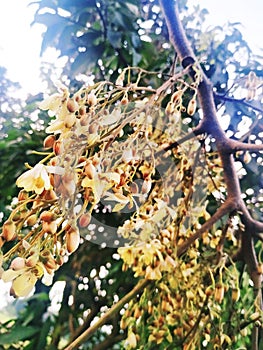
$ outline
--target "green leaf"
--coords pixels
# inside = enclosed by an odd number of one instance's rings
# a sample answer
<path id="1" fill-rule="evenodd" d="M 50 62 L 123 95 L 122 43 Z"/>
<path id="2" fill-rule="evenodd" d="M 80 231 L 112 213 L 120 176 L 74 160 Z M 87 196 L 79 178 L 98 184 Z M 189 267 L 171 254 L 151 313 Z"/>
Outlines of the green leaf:
<path id="1" fill-rule="evenodd" d="M 10 332 L 2 334 L 0 334 L 0 345 L 13 344 L 14 344 L 20 341 L 28 339 L 35 335 L 35 334 L 39 332 L 40 329 L 36 327 L 30 326 L 24 327 L 18 326 L 20 327 L 13 327 Z"/>
<path id="2" fill-rule="evenodd" d="M 111 44 L 114 48 L 118 48 L 122 45 L 121 44 L 122 33 L 117 31 L 113 31 L 109 30 L 108 33 L 108 39 Z"/>

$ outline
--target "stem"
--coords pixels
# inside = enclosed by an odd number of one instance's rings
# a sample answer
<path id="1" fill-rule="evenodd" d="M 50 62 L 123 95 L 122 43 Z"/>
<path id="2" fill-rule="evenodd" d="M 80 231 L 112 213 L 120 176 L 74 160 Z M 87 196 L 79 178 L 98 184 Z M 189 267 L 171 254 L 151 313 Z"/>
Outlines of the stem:
<path id="1" fill-rule="evenodd" d="M 118 312 L 119 312 L 121 308 L 140 292 L 151 282 L 149 280 L 143 279 L 138 282 L 133 289 L 120 300 L 109 309 L 104 315 L 100 317 L 98 321 L 96 322 L 85 331 L 77 338 L 72 342 L 63 349 L 65 350 L 70 350 L 77 349 L 78 346 L 83 343 L 91 337 L 95 332 Z"/>

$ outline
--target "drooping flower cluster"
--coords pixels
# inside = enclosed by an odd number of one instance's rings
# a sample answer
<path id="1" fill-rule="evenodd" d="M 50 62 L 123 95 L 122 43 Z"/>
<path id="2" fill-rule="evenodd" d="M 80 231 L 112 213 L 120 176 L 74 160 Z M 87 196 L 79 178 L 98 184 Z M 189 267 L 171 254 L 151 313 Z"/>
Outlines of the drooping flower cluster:
<path id="1" fill-rule="evenodd" d="M 99 82 L 92 86 L 82 88 L 72 96 L 64 85 L 59 86 L 58 92 L 50 96 L 39 105 L 41 109 L 48 110 L 52 120 L 46 130 L 48 135 L 44 141 L 45 157 L 37 164 L 31 167 L 17 179 L 17 185 L 21 190 L 10 216 L 3 225 L 0 244 L 5 252 L 2 261 L 1 280 L 12 282 L 11 293 L 15 296 L 27 296 L 33 289 L 36 282 L 40 279 L 46 284 L 50 284 L 55 271 L 65 262 L 67 255 L 74 253 L 94 222 L 94 214 L 99 206 L 109 207 L 111 212 L 120 212 L 125 218 L 113 232 L 116 237 L 123 237 L 127 243 L 117 250 L 124 262 L 123 269 L 132 268 L 136 276 L 153 281 L 153 289 L 146 291 L 145 298 L 152 300 L 152 304 L 142 298 L 139 307 L 132 303 L 123 318 L 123 328 L 128 327 L 127 348 L 136 348 L 138 335 L 133 332 L 139 325 L 138 319 L 148 312 L 150 329 L 149 341 L 159 344 L 164 339 L 170 342 L 176 318 L 174 309 L 180 304 L 184 304 L 187 291 L 183 284 L 187 282 L 191 288 L 196 288 L 196 280 L 189 282 L 195 274 L 200 277 L 201 273 L 193 270 L 192 261 L 199 258 L 194 248 L 188 262 L 178 262 L 177 249 L 210 215 L 207 211 L 206 190 L 210 170 L 204 159 L 203 143 L 198 139 L 193 139 L 168 151 L 169 146 L 190 130 L 186 119 L 196 112 L 196 84 L 184 84 L 181 73 L 174 79 L 155 90 L 148 86 L 140 86 L 140 80 L 146 72 L 139 70 L 135 83 L 128 80 L 138 70 L 125 69 L 114 84 L 107 82 Z M 206 297 L 201 287 L 187 297 L 203 305 Z M 213 233 L 207 233 L 201 243 L 215 249 Z M 174 297 L 180 281 L 182 297 Z M 5 251 L 5 242 L 13 242 L 11 249 Z M 182 326 L 181 334 L 185 334 L 187 319 Z M 157 308 L 153 303 L 157 298 L 161 306 Z M 218 170 L 217 175 L 219 183 L 221 174 Z M 198 316 L 193 310 L 193 319 Z M 190 304 L 185 308 L 190 311 Z M 229 240 L 234 240 L 232 235 Z"/>

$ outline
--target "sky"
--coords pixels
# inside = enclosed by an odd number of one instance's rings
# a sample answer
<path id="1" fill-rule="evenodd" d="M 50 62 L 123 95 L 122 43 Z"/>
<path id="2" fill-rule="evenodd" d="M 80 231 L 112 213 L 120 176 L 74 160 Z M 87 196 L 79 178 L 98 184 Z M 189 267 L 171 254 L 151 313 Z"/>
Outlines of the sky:
<path id="1" fill-rule="evenodd" d="M 34 18 L 35 5 L 27 6 L 32 0 L 10 0 L 6 1 L 2 0 L 0 3 L 0 66 L 5 66 L 8 70 L 8 77 L 13 81 L 19 81 L 26 93 L 38 93 L 44 86 L 39 75 L 40 58 L 41 36 L 44 30 L 44 26 L 38 25 L 30 26 Z M 244 36 L 254 50 L 263 47 L 262 35 L 263 31 L 263 22 L 262 18 L 263 10 L 263 0 L 257 0 L 243 1 L 237 0 L 189 0 L 189 3 L 195 4 L 199 3 L 202 7 L 207 8 L 210 14 L 207 17 L 207 23 L 211 25 L 222 25 L 227 22 L 241 22 Z M 51 59 L 50 53 L 44 59 L 51 60 L 55 58 L 54 53 Z"/>

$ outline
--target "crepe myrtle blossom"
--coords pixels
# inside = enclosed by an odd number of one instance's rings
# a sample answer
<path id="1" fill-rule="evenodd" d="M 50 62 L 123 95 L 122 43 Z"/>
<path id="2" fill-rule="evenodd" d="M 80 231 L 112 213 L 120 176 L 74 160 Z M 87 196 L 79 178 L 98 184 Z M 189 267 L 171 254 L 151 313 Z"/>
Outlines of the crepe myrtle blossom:
<path id="1" fill-rule="evenodd" d="M 48 190 L 52 189 L 52 187 L 49 176 L 49 173 L 63 175 L 64 173 L 64 169 L 60 167 L 56 166 L 47 166 L 43 164 L 37 164 L 31 169 L 22 174 L 17 180 L 16 183 L 18 187 L 23 187 L 27 192 L 32 191 L 33 191 L 37 194 L 41 194 L 42 193 L 44 189 Z"/>

